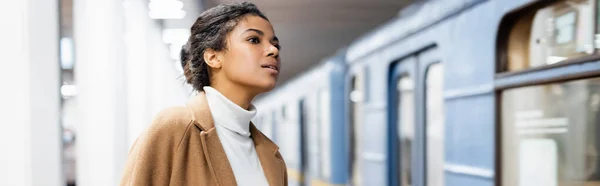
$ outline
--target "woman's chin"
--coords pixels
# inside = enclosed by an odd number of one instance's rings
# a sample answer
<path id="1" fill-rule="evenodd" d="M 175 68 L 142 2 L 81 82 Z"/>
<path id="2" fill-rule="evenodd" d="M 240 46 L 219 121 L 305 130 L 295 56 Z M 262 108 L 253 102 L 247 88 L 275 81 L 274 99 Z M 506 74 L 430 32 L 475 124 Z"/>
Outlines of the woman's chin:
<path id="1" fill-rule="evenodd" d="M 260 93 L 264 93 L 268 92 L 272 90 L 276 87 L 276 81 L 271 81 L 273 82 L 267 82 L 256 87 L 259 89 Z"/>

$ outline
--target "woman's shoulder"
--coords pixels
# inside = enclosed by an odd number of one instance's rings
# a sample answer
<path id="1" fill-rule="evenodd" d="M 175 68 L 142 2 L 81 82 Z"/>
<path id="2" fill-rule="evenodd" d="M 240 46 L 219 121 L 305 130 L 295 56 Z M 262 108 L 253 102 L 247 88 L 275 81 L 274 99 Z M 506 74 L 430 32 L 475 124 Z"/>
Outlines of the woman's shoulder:
<path id="1" fill-rule="evenodd" d="M 193 122 L 191 114 L 187 107 L 180 106 L 182 107 L 173 107 L 165 109 L 158 113 L 154 118 L 151 125 L 147 128 L 146 133 L 150 138 L 167 138 L 182 137 L 189 128 L 189 126 L 193 124 Z"/>
<path id="2" fill-rule="evenodd" d="M 185 107 L 172 107 L 163 110 L 155 116 L 150 126 L 147 127 L 145 131 L 140 134 L 134 143 L 130 150 L 129 156 L 124 171 L 121 185 L 165 185 L 163 181 L 168 183 L 170 173 L 172 164 L 172 159 L 176 153 L 188 130 L 190 130 L 193 121 L 189 110 Z"/>

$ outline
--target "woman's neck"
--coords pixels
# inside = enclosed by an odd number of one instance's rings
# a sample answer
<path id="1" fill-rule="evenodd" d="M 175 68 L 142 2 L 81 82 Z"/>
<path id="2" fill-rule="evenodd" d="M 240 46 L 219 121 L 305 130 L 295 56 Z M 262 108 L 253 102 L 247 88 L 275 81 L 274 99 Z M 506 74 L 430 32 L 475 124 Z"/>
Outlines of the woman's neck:
<path id="1" fill-rule="evenodd" d="M 220 83 L 221 84 L 215 84 L 210 86 L 215 89 L 228 99 L 239 106 L 247 110 L 249 109 L 251 102 L 256 95 L 248 92 L 247 90 L 242 87 L 238 85 L 232 85 Z"/>

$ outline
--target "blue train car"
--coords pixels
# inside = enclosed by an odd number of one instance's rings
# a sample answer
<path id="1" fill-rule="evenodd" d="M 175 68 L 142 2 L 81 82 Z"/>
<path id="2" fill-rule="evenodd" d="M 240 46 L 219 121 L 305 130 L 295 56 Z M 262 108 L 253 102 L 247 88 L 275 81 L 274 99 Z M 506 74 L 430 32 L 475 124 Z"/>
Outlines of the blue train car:
<path id="1" fill-rule="evenodd" d="M 495 99 L 493 87 L 489 86 L 495 75 L 495 47 L 497 29 L 502 16 L 498 8 L 509 1 L 453 0 L 449 1 L 432 1 L 412 8 L 417 9 L 414 14 L 394 20 L 353 43 L 349 48 L 347 54 L 347 62 L 349 66 L 348 81 L 353 87 L 347 94 L 361 93 L 361 98 L 352 101 L 351 117 L 356 118 L 349 125 L 362 129 L 356 131 L 357 141 L 355 167 L 357 174 L 350 177 L 351 185 L 401 185 L 438 186 L 447 185 L 476 186 L 494 185 L 495 149 Z"/>
<path id="2" fill-rule="evenodd" d="M 341 109 L 331 100 L 324 100 L 329 104 L 328 108 L 343 110 L 342 115 L 330 114 L 331 118 L 342 117 L 316 123 L 297 118 L 312 112 L 320 112 L 298 97 L 298 92 L 312 91 L 320 83 L 300 83 L 303 78 L 308 82 L 319 82 L 315 70 L 275 91 L 274 96 L 261 98 L 259 102 L 266 107 L 273 104 L 275 112 L 285 111 L 292 121 L 280 120 L 276 122 L 278 144 L 286 147 L 284 158 L 292 159 L 290 165 L 299 180 L 322 180 L 321 185 L 460 186 L 562 186 L 567 185 L 600 186 L 600 58 L 600 2 L 596 0 L 446 0 L 426 2 L 412 7 L 413 13 L 392 20 L 353 42 L 345 52 L 342 84 L 318 95 L 331 98 L 343 98 L 339 102 Z M 316 177 L 318 170 L 308 169 L 302 164 L 301 153 L 314 153 L 314 157 L 328 156 L 331 164 L 326 165 L 330 177 Z M 332 136 L 325 138 L 301 135 L 309 128 L 301 129 L 303 122 Z M 314 139 L 330 150 L 310 151 L 302 148 L 302 141 Z M 283 109 L 282 104 L 291 105 Z"/>
<path id="3" fill-rule="evenodd" d="M 258 99 L 254 103 L 258 109 L 255 122 L 262 131 L 279 145 L 281 153 L 287 163 L 290 186 L 341 184 L 345 183 L 347 175 L 346 151 L 344 125 L 345 121 L 344 110 L 344 80 L 346 72 L 345 54 L 343 48 L 335 55 L 325 60 L 319 65 Z"/>

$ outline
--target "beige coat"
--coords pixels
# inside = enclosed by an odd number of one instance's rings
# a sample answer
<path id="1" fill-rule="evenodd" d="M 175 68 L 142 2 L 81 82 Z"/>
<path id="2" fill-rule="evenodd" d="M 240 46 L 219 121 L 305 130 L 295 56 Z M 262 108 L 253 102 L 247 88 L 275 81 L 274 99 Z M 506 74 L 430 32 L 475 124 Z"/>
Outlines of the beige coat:
<path id="1" fill-rule="evenodd" d="M 235 186 L 236 182 L 229 162 L 214 127 L 214 123 L 203 91 L 184 107 L 177 107 L 164 110 L 155 118 L 151 126 L 137 138 L 129 154 L 121 181 L 120 186 L 181 186 L 185 185 L 196 186 Z M 278 151 L 278 147 L 252 124 L 250 124 L 251 135 L 265 175 L 270 186 L 287 186 L 287 174 L 285 162 Z"/>

